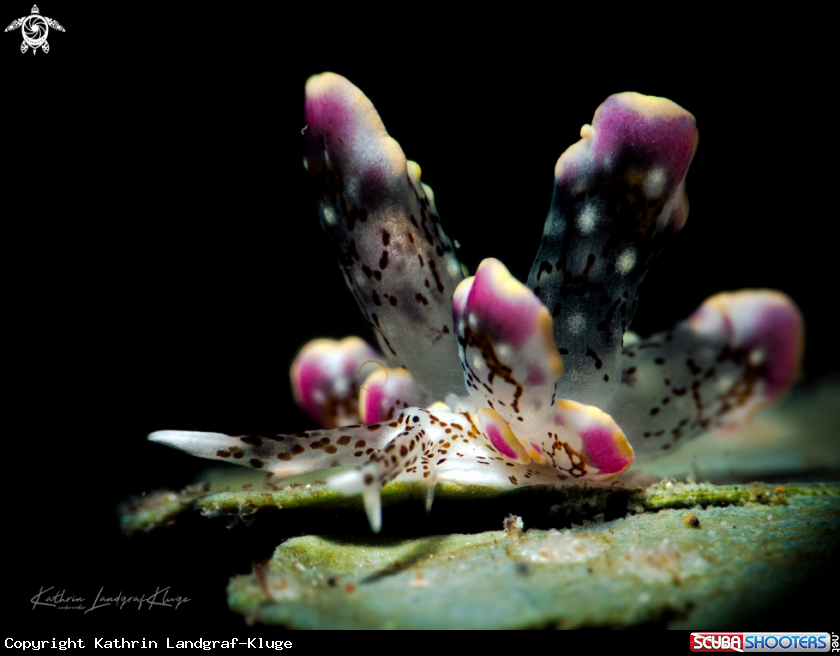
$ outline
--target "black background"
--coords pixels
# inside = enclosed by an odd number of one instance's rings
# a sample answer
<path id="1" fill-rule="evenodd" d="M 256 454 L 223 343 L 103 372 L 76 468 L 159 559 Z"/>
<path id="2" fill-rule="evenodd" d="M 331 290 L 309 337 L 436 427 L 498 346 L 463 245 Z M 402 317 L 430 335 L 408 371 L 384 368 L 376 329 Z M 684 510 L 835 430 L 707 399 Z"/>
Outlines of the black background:
<path id="1" fill-rule="evenodd" d="M 686 228 L 649 272 L 633 328 L 644 335 L 683 318 L 711 293 L 748 287 L 771 287 L 787 292 L 801 307 L 807 323 L 806 382 L 840 369 L 836 339 L 837 240 L 835 101 L 829 99 L 826 42 L 779 18 L 760 27 L 730 18 L 674 16 L 661 28 L 642 15 L 504 16 L 479 12 L 462 21 L 417 8 L 412 21 L 390 15 L 342 20 L 317 3 L 290 12 L 258 5 L 101 11 L 54 3 L 39 7 L 68 31 L 50 34 L 51 53 L 20 54 L 20 31 L 0 35 L 3 88 L 3 199 L 6 361 L 6 537 L 15 583 L 3 606 L 24 624 L 52 630 L 147 632 L 166 629 L 246 632 L 241 618 L 225 609 L 225 584 L 289 534 L 350 527 L 366 530 L 364 516 L 275 516 L 227 530 L 221 520 L 185 519 L 168 529 L 126 539 L 120 535 L 115 507 L 132 493 L 189 484 L 205 463 L 144 440 L 149 431 L 166 428 L 242 433 L 289 432 L 313 427 L 292 403 L 287 369 L 299 346 L 315 336 L 368 335 L 320 228 L 302 162 L 303 88 L 307 76 L 329 69 L 345 75 L 369 96 L 409 158 L 420 162 L 448 234 L 463 245 L 459 255 L 472 271 L 483 257 L 499 257 L 521 281 L 528 274 L 549 205 L 555 161 L 609 94 L 629 90 L 669 97 L 696 115 L 701 141 L 687 181 L 691 210 Z M 194 599 L 179 609 L 104 609 L 85 615 L 29 606 L 40 585 L 91 598 L 103 586 L 108 594 L 148 594 L 158 585 Z M 778 600 L 791 630 L 826 630 L 790 600 Z M 3 25 L 28 13 L 28 4 L 5 3 Z M 470 530 L 498 530 L 495 517 Z M 435 531 L 435 512 L 422 530 Z"/>

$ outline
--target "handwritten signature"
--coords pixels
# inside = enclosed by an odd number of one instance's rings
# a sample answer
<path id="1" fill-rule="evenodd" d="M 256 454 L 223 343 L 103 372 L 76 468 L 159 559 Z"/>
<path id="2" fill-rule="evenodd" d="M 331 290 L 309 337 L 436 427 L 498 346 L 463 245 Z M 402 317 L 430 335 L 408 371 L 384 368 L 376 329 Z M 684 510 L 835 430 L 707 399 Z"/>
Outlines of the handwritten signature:
<path id="1" fill-rule="evenodd" d="M 42 585 L 39 592 L 30 599 L 33 610 L 39 606 L 55 608 L 62 610 L 83 610 L 85 614 L 97 609 L 114 606 L 121 610 L 127 605 L 136 603 L 138 610 L 142 610 L 145 603 L 148 610 L 156 606 L 178 609 L 181 604 L 191 601 L 190 597 L 180 596 L 169 596 L 170 587 L 161 588 L 157 586 L 154 593 L 146 595 L 134 596 L 125 595 L 121 592 L 112 596 L 104 595 L 104 586 L 101 587 L 92 603 L 88 606 L 86 598 L 74 595 L 69 595 L 63 590 L 48 594 L 54 590 L 54 586 L 45 589 Z"/>

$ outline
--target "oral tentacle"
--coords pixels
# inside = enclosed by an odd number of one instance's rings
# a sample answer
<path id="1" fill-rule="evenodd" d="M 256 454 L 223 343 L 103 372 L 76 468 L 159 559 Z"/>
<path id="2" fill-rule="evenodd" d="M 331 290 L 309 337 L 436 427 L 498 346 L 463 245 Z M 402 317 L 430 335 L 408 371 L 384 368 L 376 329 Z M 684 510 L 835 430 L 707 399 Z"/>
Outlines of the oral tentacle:
<path id="1" fill-rule="evenodd" d="M 749 419 L 758 409 L 780 398 L 799 376 L 804 340 L 804 322 L 796 305 L 784 294 L 768 290 L 746 290 L 711 296 L 687 319 L 671 330 L 658 333 L 625 349 L 622 359 L 622 384 L 606 409 L 614 416 L 631 440 L 640 459 L 650 459 L 696 436 L 711 430 L 737 426 Z"/>
<path id="2" fill-rule="evenodd" d="M 436 399 L 451 394 L 464 394 L 463 378 L 457 364 L 457 350 L 451 316 L 451 295 L 463 276 L 451 242 L 442 230 L 430 188 L 420 181 L 420 166 L 406 159 L 398 143 L 388 135 L 374 107 L 359 89 L 339 75 L 327 73 L 310 78 L 306 85 L 306 164 L 318 194 L 318 211 L 323 226 L 337 252 L 344 277 L 365 317 L 370 325 L 390 366 L 406 368 Z"/>
<path id="3" fill-rule="evenodd" d="M 453 313 L 466 385 L 475 406 L 493 408 L 512 426 L 516 434 L 524 437 L 539 431 L 551 405 L 555 382 L 563 373 L 563 362 L 553 341 L 551 318 L 546 308 L 530 289 L 513 278 L 500 261 L 486 258 L 479 266 L 474 276 L 463 281 L 456 290 L 453 300 Z"/>
<path id="4" fill-rule="evenodd" d="M 622 338 L 636 311 L 637 290 L 653 260 L 686 222 L 688 208 L 684 180 L 698 142 L 694 116 L 669 100 L 632 93 L 613 94 L 596 111 L 592 125 L 583 126 L 580 140 L 559 158 L 555 170 L 555 189 L 541 244 L 527 281 L 554 317 L 554 338 L 566 364 L 566 375 L 557 382 L 556 396 L 602 407 L 620 384 Z"/>
<path id="5" fill-rule="evenodd" d="M 199 457 L 227 462 L 266 471 L 280 478 L 289 477 L 343 465 L 358 465 L 368 460 L 389 441 L 398 428 L 394 422 L 380 424 L 344 426 L 337 428 L 271 436 L 255 436 L 249 435 L 233 436 L 217 433 L 167 430 L 152 433 L 147 437 L 151 441 L 167 445 Z"/>
<path id="6" fill-rule="evenodd" d="M 291 366 L 290 375 L 295 402 L 319 425 L 328 428 L 360 423 L 358 404 L 362 381 L 374 371 L 384 367 L 384 357 L 358 337 L 348 337 L 341 340 L 325 339 L 312 340 L 301 349 Z"/>

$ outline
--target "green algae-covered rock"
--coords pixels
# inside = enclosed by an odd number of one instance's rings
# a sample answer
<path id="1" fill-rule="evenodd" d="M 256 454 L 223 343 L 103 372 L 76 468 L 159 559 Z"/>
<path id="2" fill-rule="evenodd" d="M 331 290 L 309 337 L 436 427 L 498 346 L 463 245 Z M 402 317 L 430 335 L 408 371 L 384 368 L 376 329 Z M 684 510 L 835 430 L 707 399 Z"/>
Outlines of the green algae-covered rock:
<path id="1" fill-rule="evenodd" d="M 269 564 L 253 574 L 232 578 L 228 590 L 229 607 L 253 621 L 303 628 L 445 628 L 622 627 L 659 622 L 673 628 L 713 627 L 734 629 L 772 607 L 794 585 L 816 578 L 832 561 L 840 541 L 840 486 L 797 487 L 778 494 L 771 505 L 747 500 L 741 505 L 646 512 L 609 522 L 597 521 L 562 530 L 520 530 L 513 520 L 507 530 L 470 535 L 432 536 L 414 539 L 309 536 L 291 539 L 279 546 Z M 665 490 L 652 495 L 661 504 Z M 748 485 L 739 491 L 749 496 Z"/>

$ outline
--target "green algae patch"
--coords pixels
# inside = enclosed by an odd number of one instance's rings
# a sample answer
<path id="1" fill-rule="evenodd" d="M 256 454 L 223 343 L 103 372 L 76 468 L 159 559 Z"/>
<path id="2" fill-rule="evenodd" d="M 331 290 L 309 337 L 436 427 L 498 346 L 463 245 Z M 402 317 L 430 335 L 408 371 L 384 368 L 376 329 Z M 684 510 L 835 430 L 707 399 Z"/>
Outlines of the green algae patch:
<path id="1" fill-rule="evenodd" d="M 278 571 L 301 571 L 305 569 L 338 572 L 353 572 L 354 579 L 363 581 L 376 579 L 412 566 L 419 562 L 433 561 L 439 563 L 473 549 L 494 545 L 507 538 L 507 533 L 500 531 L 469 535 L 430 536 L 416 539 L 378 538 L 374 536 L 359 536 L 331 538 L 318 536 L 306 536 L 289 540 L 276 550 L 270 562 L 270 569 Z"/>
<path id="2" fill-rule="evenodd" d="M 438 484 L 435 495 L 436 501 L 452 501 L 504 499 L 515 507 L 520 502 L 525 507 L 539 506 L 551 509 L 552 514 L 581 521 L 605 513 L 616 506 L 639 513 L 659 509 L 756 503 L 773 506 L 786 504 L 791 496 L 839 496 L 840 484 L 790 485 L 785 487 L 761 484 L 717 486 L 709 484 L 683 483 L 667 480 L 644 488 L 600 487 L 580 486 L 549 488 L 536 486 L 512 490 L 453 484 Z M 129 534 L 172 524 L 181 512 L 194 511 L 208 517 L 228 516 L 250 522 L 262 511 L 301 508 L 362 511 L 361 496 L 349 497 L 327 489 L 322 483 L 291 485 L 281 490 L 247 490 L 207 493 L 207 487 L 192 486 L 181 492 L 161 491 L 130 500 L 120 507 L 122 529 Z M 395 482 L 382 490 L 383 506 L 420 503 L 426 491 L 421 484 Z"/>
<path id="3" fill-rule="evenodd" d="M 666 508 L 688 508 L 699 505 L 701 506 L 742 505 L 746 503 L 759 503 L 767 505 L 783 505 L 787 503 L 790 494 L 798 494 L 812 486 L 793 486 L 788 488 L 757 483 L 746 485 L 734 485 L 720 486 L 709 484 L 683 483 L 666 480 L 660 483 L 638 491 L 634 495 L 645 510 L 656 510 Z M 837 496 L 840 491 L 840 485 L 818 487 L 830 496 Z M 821 492 L 809 493 L 810 497 Z"/>
<path id="4" fill-rule="evenodd" d="M 171 525 L 180 513 L 192 507 L 194 501 L 207 493 L 207 486 L 190 486 L 179 492 L 172 490 L 159 490 L 146 494 L 135 496 L 120 504 L 118 511 L 122 530 L 127 536 L 139 531 L 148 532 L 153 529 Z"/>
<path id="5" fill-rule="evenodd" d="M 804 493 L 786 488 L 786 504 L 772 505 L 747 500 L 741 505 L 693 507 L 696 523 L 688 524 L 684 509 L 661 509 L 611 521 L 586 522 L 570 529 L 493 531 L 474 535 L 431 536 L 414 539 L 380 538 L 372 535 L 340 537 L 305 536 L 288 540 L 279 546 L 268 563 L 253 574 L 234 577 L 228 587 L 228 605 L 248 620 L 299 628 L 535 628 L 624 627 L 652 624 L 674 628 L 709 627 L 734 629 L 769 610 L 800 584 L 817 581 L 829 567 L 840 544 L 840 497 L 836 486 L 805 487 Z"/>

